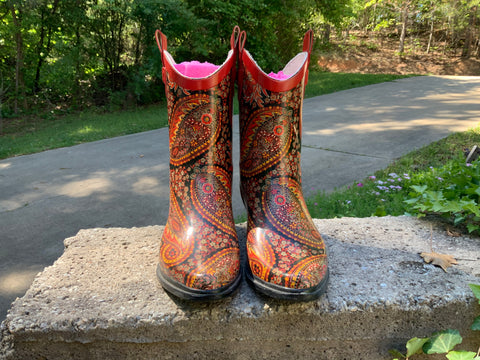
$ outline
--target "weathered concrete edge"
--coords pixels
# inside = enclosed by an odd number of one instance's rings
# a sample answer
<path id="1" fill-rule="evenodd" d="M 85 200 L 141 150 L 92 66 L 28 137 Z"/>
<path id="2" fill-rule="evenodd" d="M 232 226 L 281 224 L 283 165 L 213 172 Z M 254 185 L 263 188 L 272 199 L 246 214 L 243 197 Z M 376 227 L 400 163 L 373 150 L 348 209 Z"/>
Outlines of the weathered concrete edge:
<path id="1" fill-rule="evenodd" d="M 293 318 L 287 315 L 287 320 L 277 316 L 263 320 L 252 318 L 237 319 L 211 331 L 213 326 L 205 326 L 206 321 L 191 321 L 187 324 L 178 324 L 175 329 L 178 337 L 183 331 L 187 334 L 200 330 L 195 338 L 160 339 L 153 335 L 164 330 L 152 325 L 134 327 L 125 332 L 125 325 L 108 329 L 74 332 L 38 333 L 22 336 L 10 335 L 10 347 L 3 354 L 6 359 L 23 359 L 31 356 L 64 359 L 102 359 L 106 357 L 110 359 L 132 358 L 139 359 L 154 358 L 160 354 L 165 358 L 175 358 L 181 354 L 185 355 L 195 353 L 197 358 L 228 358 L 234 355 L 242 354 L 248 358 L 283 358 L 288 354 L 306 358 L 327 359 L 350 358 L 356 353 L 356 359 L 385 359 L 389 349 L 400 348 L 413 336 L 421 337 L 431 335 L 433 330 L 442 330 L 448 326 L 459 330 L 463 337 L 462 349 L 475 350 L 478 346 L 478 336 L 465 325 L 471 323 L 471 313 L 479 310 L 475 303 L 455 303 L 456 312 L 459 316 L 455 324 L 442 322 L 445 308 L 441 307 L 425 312 L 392 311 L 387 309 L 338 315 L 329 314 L 322 317 L 305 315 Z M 386 319 L 391 325 L 391 329 L 380 327 L 373 333 L 363 334 L 361 328 L 348 325 L 378 322 Z M 331 331 L 342 327 L 344 331 Z M 299 322 L 304 325 L 299 329 Z M 116 332 L 112 339 L 111 332 Z M 450 305 L 448 311 L 453 311 Z"/>
<path id="2" fill-rule="evenodd" d="M 451 327 L 459 329 L 467 342 L 474 338 L 468 328 L 474 315 L 480 312 L 466 284 L 459 286 L 451 283 L 455 298 L 441 291 L 423 298 L 417 296 L 407 297 L 398 304 L 387 301 L 376 301 L 370 306 L 352 293 L 347 297 L 352 299 L 341 304 L 341 299 L 323 297 L 317 302 L 306 304 L 288 304 L 257 298 L 245 283 L 235 296 L 211 306 L 192 308 L 185 304 L 177 303 L 177 310 L 158 311 L 150 312 L 148 319 L 134 316 L 127 316 L 117 321 L 104 321 L 98 318 L 71 318 L 65 323 L 48 324 L 34 321 L 31 327 L 15 327 L 11 322 L 2 324 L 3 340 L 14 346 L 17 356 L 23 347 L 27 352 L 46 345 L 49 350 L 67 351 L 85 343 L 90 348 L 108 347 L 130 343 L 133 349 L 150 344 L 152 348 L 189 343 L 216 342 L 216 344 L 235 341 L 240 348 L 267 341 L 275 344 L 303 343 L 328 344 L 333 341 L 377 343 L 377 350 L 415 336 L 427 336 L 433 331 Z M 452 278 L 474 281 L 479 279 L 466 276 L 459 270 L 451 270 L 448 277 L 426 265 L 422 269 L 434 282 Z M 362 242 L 362 236 L 369 232 L 368 237 L 369 244 L 373 244 L 376 237 L 372 232 L 371 224 L 359 221 L 355 225 L 356 232 L 349 232 L 350 243 Z M 333 259 L 339 263 L 338 250 L 350 256 L 358 251 L 362 251 L 362 247 L 333 242 L 327 234 L 326 239 L 333 250 Z M 396 251 L 394 256 L 403 256 L 416 272 L 419 265 L 409 253 Z M 68 246 L 82 245 L 85 239 L 80 236 L 65 240 Z M 348 232 L 348 220 L 342 220 L 341 232 Z M 335 297 L 335 287 L 326 293 Z M 238 227 L 239 235 L 244 236 L 244 228 Z M 96 232 L 86 231 L 86 235 L 97 236 Z M 143 229 L 131 229 L 132 233 L 139 233 Z M 380 233 L 385 232 L 376 220 Z M 379 252 L 376 256 L 389 254 L 385 252 Z M 158 288 L 160 298 L 165 295 Z M 398 227 L 405 223 L 400 222 L 394 225 Z M 122 229 L 110 229 L 114 233 Z M 372 323 L 383 326 L 371 327 Z M 420 235 L 415 229 L 415 238 Z M 17 310 L 22 310 L 19 302 Z M 242 310 L 234 312 L 235 307 Z M 392 223 L 398 219 L 389 219 Z M 375 250 L 371 248 L 367 254 Z M 36 291 L 33 285 L 32 292 Z"/>

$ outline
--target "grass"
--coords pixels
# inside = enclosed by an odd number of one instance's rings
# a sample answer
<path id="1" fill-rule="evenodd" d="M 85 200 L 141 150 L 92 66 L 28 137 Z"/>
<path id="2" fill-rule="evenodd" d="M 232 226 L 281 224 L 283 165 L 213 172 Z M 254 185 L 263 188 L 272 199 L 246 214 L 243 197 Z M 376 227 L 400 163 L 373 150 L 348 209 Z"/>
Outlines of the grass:
<path id="1" fill-rule="evenodd" d="M 314 71 L 310 71 L 307 86 L 305 92 L 305 97 L 307 98 L 321 95 L 335 92 L 368 85 L 400 79 L 400 78 L 411 77 L 411 75 L 379 74 L 335 73 Z"/>
<path id="2" fill-rule="evenodd" d="M 77 144 L 146 131 L 167 126 L 167 116 L 165 106 L 155 105 L 139 109 L 110 113 L 97 113 L 91 110 L 59 117 L 28 119 L 29 120 L 17 119 L 9 122 L 5 128 L 5 132 L 0 138 L 0 159 L 9 157 L 34 153 L 56 148 L 72 146 Z"/>
<path id="3" fill-rule="evenodd" d="M 108 113 L 99 113 L 90 110 L 62 116 L 45 115 L 36 117 L 4 119 L 4 132 L 0 137 L 0 159 L 39 152 L 52 149 L 119 136 L 151 130 L 167 126 L 167 113 L 165 103 L 133 110 Z M 361 86 L 393 80 L 404 77 L 399 75 L 371 74 L 352 74 L 330 73 L 315 71 L 310 71 L 308 84 L 306 90 L 306 97 L 312 97 Z M 238 102 L 235 102 L 234 108 L 238 114 Z"/>
<path id="4" fill-rule="evenodd" d="M 313 218 L 358 217 L 380 216 L 391 215 L 396 216 L 404 214 L 407 210 L 407 205 L 404 201 L 408 196 L 413 177 L 418 179 L 449 161 L 462 155 L 465 148 L 470 148 L 474 145 L 480 144 L 480 126 L 464 132 L 455 133 L 445 138 L 404 155 L 385 169 L 379 171 L 364 179 L 360 179 L 348 186 L 337 190 L 331 193 L 319 192 L 307 198 L 307 205 Z"/>

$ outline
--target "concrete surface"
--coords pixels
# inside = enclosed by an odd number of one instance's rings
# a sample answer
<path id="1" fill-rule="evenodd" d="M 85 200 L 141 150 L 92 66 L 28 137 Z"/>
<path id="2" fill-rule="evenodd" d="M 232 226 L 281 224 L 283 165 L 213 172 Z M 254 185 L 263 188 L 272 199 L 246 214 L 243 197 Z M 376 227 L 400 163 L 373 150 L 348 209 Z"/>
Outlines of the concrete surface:
<path id="1" fill-rule="evenodd" d="M 139 227 L 164 224 L 168 213 L 168 129 L 158 130 L 24 156 L 0 160 L 0 321 L 4 318 L 12 300 L 25 293 L 35 275 L 62 254 L 64 239 L 74 235 L 81 229 L 104 227 Z M 360 179 L 385 166 L 401 155 L 452 133 L 478 125 L 480 118 L 480 77 L 412 77 L 411 78 L 349 90 L 305 100 L 302 155 L 302 171 L 304 191 L 306 195 L 318 190 L 328 191 Z M 238 168 L 235 172 L 233 205 L 236 217 L 244 212 L 238 189 Z M 238 165 L 238 119 L 234 118 L 234 164 Z"/>
<path id="2" fill-rule="evenodd" d="M 428 222 L 409 217 L 386 217 L 384 218 L 314 220 L 328 244 L 331 276 L 327 293 L 316 301 L 305 303 L 288 303 L 257 296 L 243 280 L 240 288 L 232 297 L 210 304 L 194 304 L 169 297 L 161 288 L 155 276 L 158 242 L 164 227 L 156 226 L 128 229 L 119 228 L 82 230 L 74 237 L 65 240 L 66 251 L 56 262 L 37 277 L 24 297 L 15 301 L 2 327 L 3 339 L 0 352 L 7 360 L 18 359 L 234 359 L 389 359 L 388 350 L 395 347 L 401 349 L 409 338 L 431 335 L 433 331 L 451 328 L 459 330 L 463 337 L 462 349 L 475 351 L 480 344 L 478 335 L 468 329 L 480 309 L 467 283 L 478 283 L 480 272 L 480 241 L 469 237 L 455 238 L 447 235 L 442 224 Z M 430 250 L 430 236 L 434 250 L 454 255 L 460 263 L 445 272 L 440 268 L 424 264 L 418 253 Z M 236 226 L 240 238 L 245 240 L 246 224 Z"/>

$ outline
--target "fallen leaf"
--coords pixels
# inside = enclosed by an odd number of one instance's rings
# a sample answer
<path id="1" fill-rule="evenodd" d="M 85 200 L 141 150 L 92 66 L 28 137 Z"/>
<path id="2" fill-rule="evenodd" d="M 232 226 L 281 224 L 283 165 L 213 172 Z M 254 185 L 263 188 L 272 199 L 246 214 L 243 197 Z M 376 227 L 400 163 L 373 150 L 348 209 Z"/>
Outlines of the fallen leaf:
<path id="1" fill-rule="evenodd" d="M 434 265 L 440 266 L 445 272 L 447 272 L 447 268 L 453 265 L 454 264 L 458 264 L 456 260 L 453 256 L 445 254 L 440 254 L 435 252 L 427 253 L 424 252 L 419 255 L 424 259 L 425 263 L 431 263 Z"/>
<path id="2" fill-rule="evenodd" d="M 447 228 L 446 231 L 448 236 L 455 237 L 459 237 L 462 235 L 459 232 L 452 230 L 449 228 Z"/>

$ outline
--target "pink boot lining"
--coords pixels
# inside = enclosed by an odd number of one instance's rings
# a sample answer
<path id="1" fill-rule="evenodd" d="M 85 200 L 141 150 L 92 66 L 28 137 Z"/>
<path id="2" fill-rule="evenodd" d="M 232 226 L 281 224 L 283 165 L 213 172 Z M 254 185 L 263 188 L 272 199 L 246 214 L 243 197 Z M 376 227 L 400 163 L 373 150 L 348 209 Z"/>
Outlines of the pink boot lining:
<path id="1" fill-rule="evenodd" d="M 216 71 L 219 67 L 219 66 L 207 62 L 201 63 L 198 61 L 191 61 L 187 62 L 183 62 L 179 64 L 174 65 L 177 71 L 183 75 L 187 77 L 194 78 L 202 78 L 207 77 Z M 277 80 L 283 80 L 289 78 L 282 70 L 277 73 L 272 72 L 267 75 L 270 77 Z"/>

